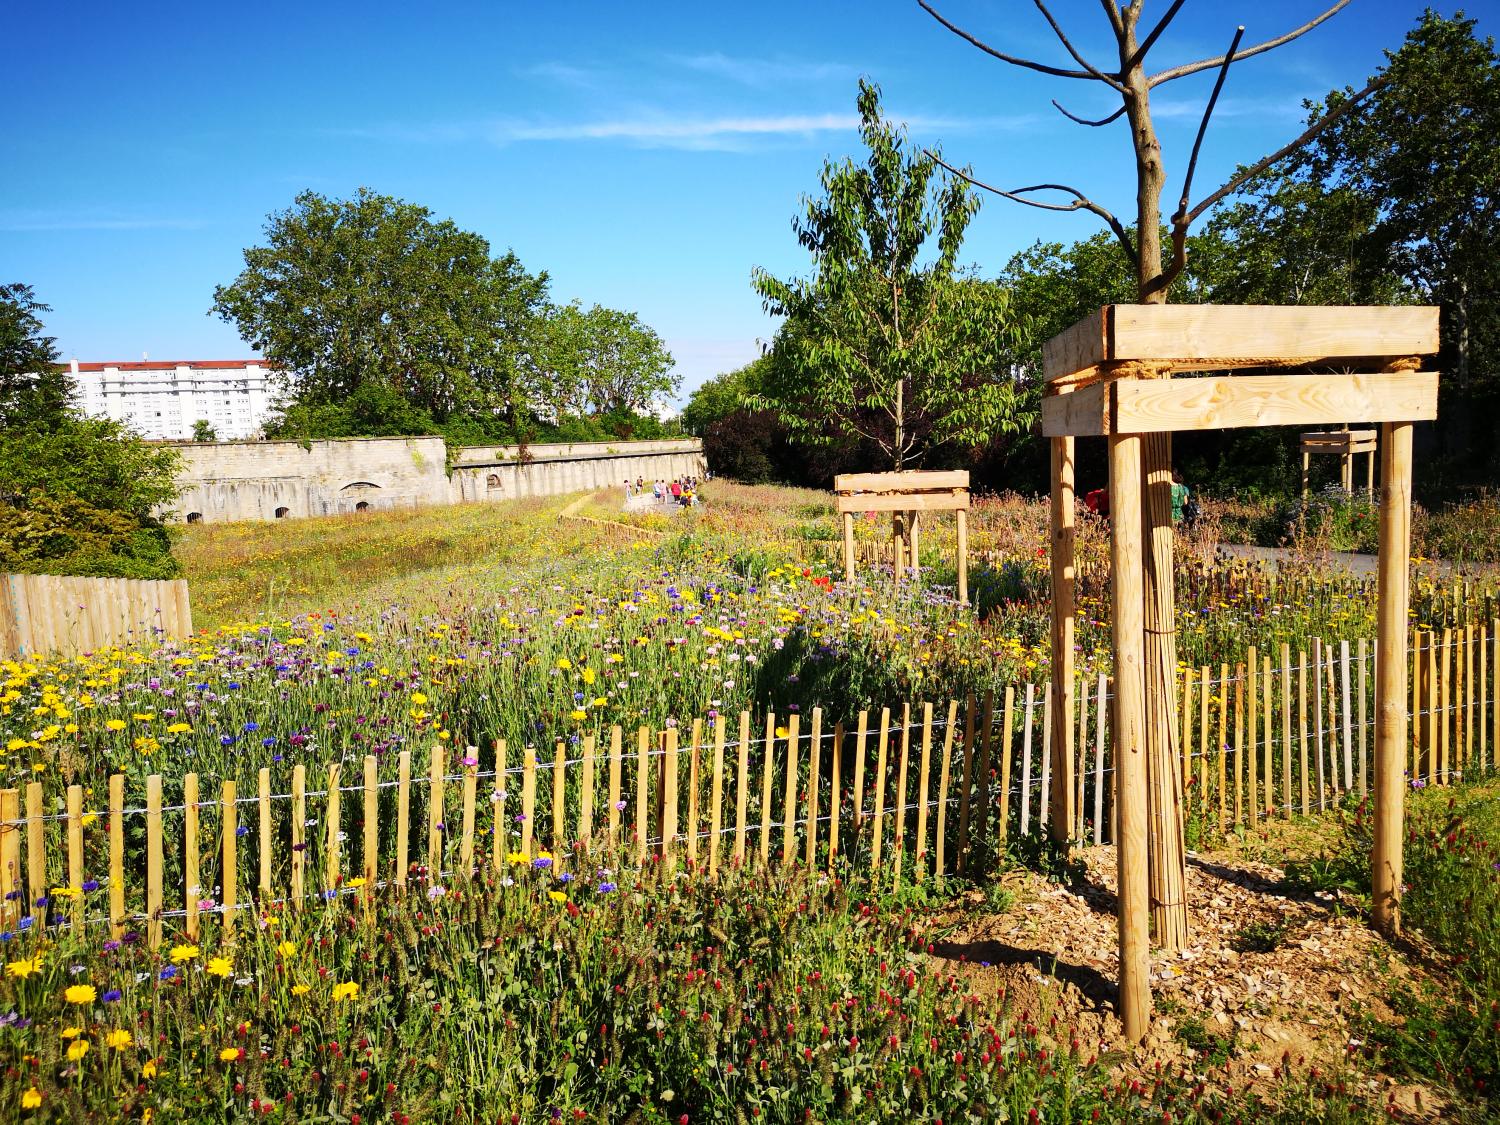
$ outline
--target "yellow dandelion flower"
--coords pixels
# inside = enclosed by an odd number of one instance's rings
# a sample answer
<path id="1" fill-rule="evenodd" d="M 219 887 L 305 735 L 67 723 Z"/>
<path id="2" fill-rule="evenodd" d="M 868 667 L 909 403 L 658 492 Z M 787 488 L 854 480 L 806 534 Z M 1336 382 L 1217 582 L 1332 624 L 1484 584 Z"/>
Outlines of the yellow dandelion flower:
<path id="1" fill-rule="evenodd" d="M 142 1066 L 141 1073 L 143 1078 L 150 1079 L 155 1077 L 158 1072 L 158 1064 L 156 1059 L 150 1059 Z"/>
<path id="2" fill-rule="evenodd" d="M 124 1050 L 133 1045 L 133 1036 L 128 1030 L 118 1029 L 110 1032 L 105 1039 L 106 1046 L 118 1050 Z"/>
<path id="3" fill-rule="evenodd" d="M 76 1061 L 80 1060 L 87 1054 L 90 1049 L 90 1044 L 88 1040 L 80 1038 L 71 1043 L 66 1052 L 67 1058 L 71 1061 Z"/>
<path id="4" fill-rule="evenodd" d="M 303 984 L 297 984 L 292 987 L 291 992 L 293 996 L 302 996 L 311 991 L 310 986 Z"/>
<path id="5" fill-rule="evenodd" d="M 238 1061 L 240 1057 L 240 1049 L 235 1047 L 225 1047 L 219 1053 L 219 1057 L 221 1061 L 226 1062 Z"/>
<path id="6" fill-rule="evenodd" d="M 77 1005 L 92 1004 L 97 998 L 97 992 L 94 986 L 89 984 L 79 984 L 68 987 L 65 991 L 65 1000 L 69 1003 Z"/>
<path id="7" fill-rule="evenodd" d="M 335 985 L 332 994 L 332 999 L 337 1002 L 347 999 L 357 999 L 360 988 L 359 984 L 355 982 L 343 982 Z"/>
<path id="8" fill-rule="evenodd" d="M 205 966 L 205 970 L 208 974 L 222 978 L 227 978 L 233 971 L 233 964 L 228 958 L 217 957 L 209 960 Z"/>
<path id="9" fill-rule="evenodd" d="M 179 945 L 173 947 L 170 952 L 171 961 L 180 964 L 191 960 L 199 955 L 201 949 L 196 945 Z"/>
<path id="10" fill-rule="evenodd" d="M 276 952 L 284 959 L 289 959 L 295 956 L 298 952 L 298 948 L 296 944 L 291 941 L 287 940 L 280 943 L 276 946 Z"/>
<path id="11" fill-rule="evenodd" d="M 42 958 L 38 955 L 30 959 L 19 959 L 6 964 L 6 973 L 15 978 L 24 979 L 40 971 Z"/>
<path id="12" fill-rule="evenodd" d="M 553 890 L 548 892 L 548 897 L 554 902 L 560 904 L 565 903 L 568 897 L 565 892 Z"/>
<path id="13" fill-rule="evenodd" d="M 23 1094 L 21 1100 L 21 1105 L 23 1109 L 34 1109 L 40 1107 L 43 1099 L 41 1092 L 34 1086 L 30 1086 Z"/>

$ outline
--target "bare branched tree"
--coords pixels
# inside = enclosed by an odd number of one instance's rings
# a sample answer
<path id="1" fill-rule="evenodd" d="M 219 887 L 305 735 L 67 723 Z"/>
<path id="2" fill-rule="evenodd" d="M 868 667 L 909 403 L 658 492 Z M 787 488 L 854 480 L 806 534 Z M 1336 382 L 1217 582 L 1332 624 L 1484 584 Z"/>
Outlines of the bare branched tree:
<path id="1" fill-rule="evenodd" d="M 934 156 L 948 171 L 979 188 L 1029 206 L 1055 211 L 1086 211 L 1106 222 L 1135 272 L 1139 303 L 1165 304 L 1171 287 L 1186 266 L 1188 230 L 1207 210 L 1361 104 L 1381 84 L 1378 80 L 1336 106 L 1286 147 L 1246 169 L 1194 204 L 1193 183 L 1203 140 L 1232 64 L 1288 44 L 1327 21 L 1352 1 L 1340 0 L 1296 29 L 1252 46 L 1241 47 L 1244 27 L 1236 28 L 1226 53 L 1151 73 L 1147 68 L 1148 57 L 1186 1 L 1173 0 L 1143 38 L 1140 33 L 1145 1 L 1100 0 L 1118 50 L 1115 62 L 1097 66 L 1082 55 L 1043 0 L 1032 0 L 1077 68 L 1040 62 L 1001 51 L 945 17 L 929 0 L 917 0 L 921 7 L 948 30 L 1000 62 L 1052 76 L 1103 85 L 1120 97 L 1120 108 L 1095 120 L 1071 112 L 1055 99 L 1052 104 L 1071 122 L 1091 129 L 1107 126 L 1123 117 L 1128 122 L 1136 172 L 1136 207 L 1133 233 L 1117 216 L 1077 187 L 1052 182 L 1001 190 Z M 1181 789 L 1174 718 L 1176 653 L 1170 508 L 1171 442 L 1169 434 L 1152 434 L 1141 440 L 1145 503 L 1145 627 L 1146 747 L 1150 785 L 1150 875 L 1153 928 L 1158 944 L 1176 949 L 1188 941 Z M 1166 186 L 1166 172 L 1149 102 L 1152 89 L 1190 75 L 1215 69 L 1218 76 L 1201 118 L 1170 224 L 1170 257 L 1163 256 L 1161 198 Z M 1069 830 L 1054 817 L 1054 829 L 1064 834 Z"/>

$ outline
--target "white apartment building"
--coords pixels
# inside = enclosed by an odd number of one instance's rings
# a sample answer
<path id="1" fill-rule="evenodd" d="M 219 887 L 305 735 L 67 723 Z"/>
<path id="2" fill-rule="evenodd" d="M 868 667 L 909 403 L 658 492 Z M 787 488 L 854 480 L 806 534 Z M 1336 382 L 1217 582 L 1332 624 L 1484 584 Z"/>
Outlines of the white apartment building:
<path id="1" fill-rule="evenodd" d="M 85 414 L 123 421 L 147 439 L 191 440 L 195 421 L 207 421 L 220 441 L 258 437 L 274 398 L 269 369 L 259 360 L 81 362 L 75 359 L 70 364 L 79 406 Z"/>

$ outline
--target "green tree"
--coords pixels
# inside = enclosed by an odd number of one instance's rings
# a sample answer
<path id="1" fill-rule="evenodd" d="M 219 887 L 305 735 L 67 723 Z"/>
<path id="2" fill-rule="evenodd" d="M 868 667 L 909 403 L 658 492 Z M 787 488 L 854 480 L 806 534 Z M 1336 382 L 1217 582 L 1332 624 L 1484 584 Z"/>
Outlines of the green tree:
<path id="1" fill-rule="evenodd" d="M 191 440 L 195 442 L 217 442 L 217 434 L 215 429 L 207 419 L 198 419 L 193 423 Z"/>
<path id="2" fill-rule="evenodd" d="M 244 251 L 245 268 L 232 283 L 216 288 L 212 311 L 233 324 L 287 380 L 295 403 L 310 406 L 340 403 L 366 384 L 387 387 L 440 421 L 463 411 L 506 409 L 522 398 L 520 370 L 534 347 L 535 323 L 545 301 L 547 276 L 529 274 L 512 252 L 494 259 L 487 240 L 446 220 L 435 222 L 428 209 L 361 189 L 352 200 L 334 200 L 310 191 L 298 195 L 292 208 L 268 218 L 265 244 Z"/>
<path id="3" fill-rule="evenodd" d="M 585 310 L 579 301 L 552 309 L 545 322 L 543 352 L 546 384 L 537 391 L 539 401 L 549 404 L 556 415 L 570 414 L 623 415 L 647 412 L 661 396 L 676 392 L 681 379 L 673 374 L 673 359 L 654 330 L 643 324 L 637 314 L 595 305 Z"/>
<path id="4" fill-rule="evenodd" d="M 878 88 L 862 80 L 857 101 L 867 156 L 863 166 L 847 160 L 826 163 L 821 176 L 823 198 L 805 200 L 805 212 L 792 227 L 815 261 L 812 277 L 782 281 L 757 268 L 752 281 L 768 312 L 787 318 L 776 338 L 764 388 L 754 404 L 774 412 L 795 439 L 814 445 L 868 439 L 896 471 L 919 464 L 937 447 L 979 444 L 999 432 L 1016 432 L 1029 424 L 1015 380 L 1003 361 L 1006 342 L 1016 328 L 1004 289 L 958 271 L 958 251 L 979 201 L 960 180 L 941 181 L 933 157 L 909 151 L 904 136 L 881 115 Z"/>
<path id="5" fill-rule="evenodd" d="M 17 283 L 0 286 L 0 429 L 23 428 L 53 429 L 65 422 L 72 408 L 73 388 L 67 369 L 59 363 L 54 338 L 45 335 L 41 315 L 52 310 L 38 301 L 31 286 Z"/>

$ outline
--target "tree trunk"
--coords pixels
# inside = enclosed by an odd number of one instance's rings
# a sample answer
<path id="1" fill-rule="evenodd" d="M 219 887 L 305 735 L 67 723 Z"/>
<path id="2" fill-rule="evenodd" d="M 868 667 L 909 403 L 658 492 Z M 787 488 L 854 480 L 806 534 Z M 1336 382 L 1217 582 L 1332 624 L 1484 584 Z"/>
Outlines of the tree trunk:
<path id="1" fill-rule="evenodd" d="M 1183 948 L 1188 938 L 1182 782 L 1176 714 L 1175 679 L 1176 672 L 1175 607 L 1171 505 L 1171 435 L 1151 433 L 1142 439 L 1145 629 L 1144 667 L 1145 729 L 1149 797 L 1151 906 L 1155 939 L 1163 949 Z M 1137 162 L 1138 301 L 1149 304 L 1166 303 L 1166 290 L 1153 286 L 1162 273 L 1160 198 L 1166 176 L 1149 106 L 1149 89 L 1143 69 L 1138 66 L 1126 70 L 1127 110 Z M 1133 26 L 1122 38 L 1122 68 L 1136 48 Z"/>

